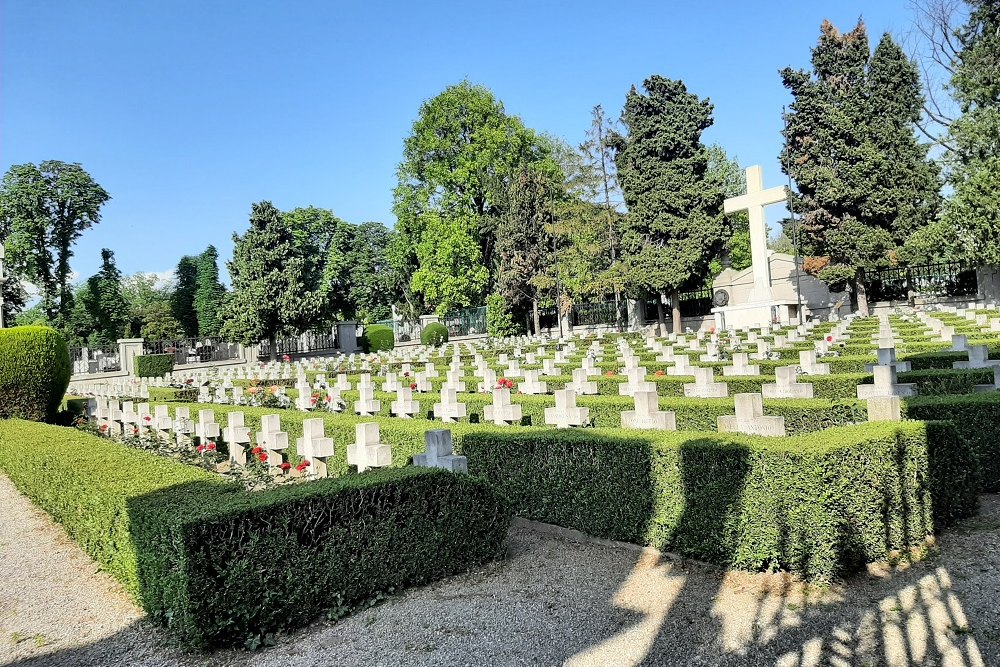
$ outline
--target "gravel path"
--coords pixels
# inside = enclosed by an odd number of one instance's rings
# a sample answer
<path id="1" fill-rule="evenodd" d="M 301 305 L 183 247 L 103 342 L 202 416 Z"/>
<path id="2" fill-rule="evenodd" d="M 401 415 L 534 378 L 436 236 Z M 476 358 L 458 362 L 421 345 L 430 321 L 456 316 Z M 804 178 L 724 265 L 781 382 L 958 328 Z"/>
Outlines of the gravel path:
<path id="1" fill-rule="evenodd" d="M 520 527 L 512 530 L 509 559 L 486 569 L 413 590 L 335 624 L 323 622 L 283 637 L 278 645 L 253 654 L 234 651 L 189 656 L 171 646 L 168 636 L 145 623 L 114 581 L 102 573 L 62 532 L 0 476 L 0 503 L 6 510 L 0 531 L 0 666 L 85 665 L 144 667 L 370 665 L 548 665 L 597 666 L 638 665 L 776 665 L 782 667 L 823 665 L 928 665 L 1000 667 L 1000 496 L 984 496 L 981 515 L 944 535 L 939 553 L 910 568 L 893 572 L 877 568 L 826 590 L 809 589 L 780 574 L 724 573 L 715 568 L 635 548 L 574 540 Z"/>

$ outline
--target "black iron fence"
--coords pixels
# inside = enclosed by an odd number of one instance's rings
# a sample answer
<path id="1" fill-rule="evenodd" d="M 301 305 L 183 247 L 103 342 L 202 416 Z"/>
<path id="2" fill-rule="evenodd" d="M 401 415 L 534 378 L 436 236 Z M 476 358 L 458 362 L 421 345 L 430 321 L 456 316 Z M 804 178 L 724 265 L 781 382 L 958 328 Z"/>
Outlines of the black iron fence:
<path id="1" fill-rule="evenodd" d="M 911 295 L 923 297 L 952 297 L 977 295 L 978 291 L 978 282 L 976 269 L 957 262 L 944 263 L 874 270 L 867 272 L 866 276 L 869 301 L 875 302 L 888 301 L 906 301 Z"/>
<path id="2" fill-rule="evenodd" d="M 479 307 L 477 308 L 469 308 L 448 313 L 442 319 L 442 323 L 448 329 L 450 337 L 455 337 L 486 333 L 486 307 Z"/>
<path id="3" fill-rule="evenodd" d="M 713 291 L 709 288 L 679 293 L 680 311 L 682 317 L 702 317 L 710 315 L 713 305 Z M 657 299 L 655 296 L 647 299 L 644 303 L 644 319 L 647 324 L 658 321 Z M 664 306 L 666 319 L 670 320 L 672 316 L 672 310 L 669 303 L 665 301 Z"/>
<path id="4" fill-rule="evenodd" d="M 99 349 L 92 349 L 84 347 L 73 347 L 69 348 L 72 372 L 73 375 L 107 372 L 117 372 L 121 370 L 120 354 L 118 346 L 105 350 Z"/>
<path id="5" fill-rule="evenodd" d="M 189 338 L 161 341 L 143 341 L 143 354 L 173 354 L 175 366 L 180 366 L 188 364 L 235 360 L 241 358 L 241 351 L 238 344 L 219 341 L 206 338 Z"/>
<path id="6" fill-rule="evenodd" d="M 276 358 L 295 355 L 308 355 L 312 353 L 320 354 L 338 350 L 336 335 L 332 332 L 316 333 L 312 331 L 301 335 L 279 339 L 275 341 L 276 350 L 275 354 Z M 259 348 L 258 359 L 265 360 L 270 358 L 270 342 L 262 341 Z"/>

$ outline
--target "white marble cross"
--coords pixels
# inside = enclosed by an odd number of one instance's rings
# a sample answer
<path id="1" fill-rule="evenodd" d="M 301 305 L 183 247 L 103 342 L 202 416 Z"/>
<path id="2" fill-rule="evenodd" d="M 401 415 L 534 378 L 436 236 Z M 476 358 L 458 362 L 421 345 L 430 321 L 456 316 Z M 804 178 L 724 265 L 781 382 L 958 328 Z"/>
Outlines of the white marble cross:
<path id="1" fill-rule="evenodd" d="M 659 411 L 657 392 L 641 391 L 636 391 L 633 396 L 635 407 L 634 411 L 625 411 L 621 412 L 622 427 L 628 429 L 671 430 L 676 430 L 676 424 L 675 413 L 670 411 Z"/>
<path id="2" fill-rule="evenodd" d="M 445 469 L 455 473 L 468 473 L 467 457 L 453 454 L 453 443 L 451 430 L 445 429 L 433 429 L 425 432 L 426 453 L 414 455 L 413 462 L 415 466 L 421 467 Z"/>
<path id="3" fill-rule="evenodd" d="M 599 393 L 598 386 L 596 381 L 589 381 L 587 371 L 583 368 L 572 370 L 572 379 L 567 388 L 571 388 L 579 395 L 596 395 Z"/>
<path id="4" fill-rule="evenodd" d="M 635 392 L 648 391 L 656 392 L 656 387 L 655 383 L 645 381 L 646 371 L 646 367 L 634 367 L 626 370 L 626 374 L 627 381 L 618 385 L 619 396 L 633 396 Z"/>
<path id="5" fill-rule="evenodd" d="M 392 460 L 391 447 L 380 442 L 379 425 L 375 423 L 362 423 L 356 425 L 356 442 L 347 446 L 347 461 L 349 465 L 357 466 L 359 473 L 371 468 L 384 467 L 391 465 Z"/>
<path id="6" fill-rule="evenodd" d="M 957 361 L 952 364 L 954 369 L 979 369 L 995 367 L 1000 365 L 1000 360 L 990 360 L 988 357 L 988 349 L 986 345 L 975 345 L 967 347 L 968 361 Z"/>
<path id="7" fill-rule="evenodd" d="M 332 438 L 325 437 L 324 430 L 324 422 L 320 417 L 311 419 L 304 419 L 302 423 L 303 431 L 303 436 L 297 439 L 297 453 L 304 459 L 309 461 L 308 471 L 310 475 L 322 478 L 328 476 L 327 459 L 334 456 L 335 448 Z"/>
<path id="8" fill-rule="evenodd" d="M 797 374 L 795 366 L 779 366 L 775 368 L 776 384 L 762 384 L 762 393 L 764 398 L 792 398 L 809 399 L 814 397 L 814 386 L 810 383 L 797 383 Z"/>
<path id="9" fill-rule="evenodd" d="M 749 357 L 747 353 L 734 353 L 732 356 L 732 364 L 723 367 L 723 376 L 755 376 L 760 375 L 760 366 L 749 364 Z"/>
<path id="10" fill-rule="evenodd" d="M 677 354 L 674 358 L 674 365 L 670 367 L 666 371 L 668 375 L 677 376 L 685 376 L 694 374 L 693 368 L 690 364 L 690 357 L 685 354 Z"/>
<path id="11" fill-rule="evenodd" d="M 199 444 L 206 445 L 209 441 L 213 441 L 218 438 L 220 434 L 220 430 L 218 425 L 215 421 L 215 415 L 213 410 L 210 409 L 206 410 L 199 410 L 198 417 L 198 422 L 195 427 L 195 434 L 199 441 Z"/>
<path id="12" fill-rule="evenodd" d="M 538 395 L 547 393 L 547 383 L 539 380 L 539 371 L 535 370 L 524 370 L 524 378 L 518 386 L 518 388 L 523 394 L 530 395 Z"/>
<path id="13" fill-rule="evenodd" d="M 223 437 L 229 449 L 229 460 L 242 466 L 246 466 L 246 452 L 245 448 L 250 442 L 250 433 L 249 428 L 244 425 L 244 412 L 228 412 L 227 417 L 228 426 L 223 429 Z"/>
<path id="14" fill-rule="evenodd" d="M 817 363 L 816 351 L 810 351 L 804 350 L 799 352 L 800 361 L 799 366 L 805 374 L 812 375 L 829 375 L 831 371 L 830 363 Z"/>
<path id="15" fill-rule="evenodd" d="M 683 384 L 684 396 L 691 398 L 719 398 L 728 396 L 728 385 L 724 382 L 714 382 L 714 369 L 711 367 L 693 367 L 692 372 L 695 378 L 695 382 Z"/>
<path id="16" fill-rule="evenodd" d="M 735 395 L 735 415 L 726 415 L 717 417 L 718 432 L 737 432 L 751 435 L 772 436 L 785 436 L 784 416 L 763 416 L 762 395 L 754 393 L 745 393 Z"/>
<path id="17" fill-rule="evenodd" d="M 402 386 L 396 391 L 397 400 L 390 402 L 390 413 L 399 418 L 408 419 L 420 413 L 420 405 L 418 401 L 413 400 L 412 391 L 409 386 Z"/>
<path id="18" fill-rule="evenodd" d="M 497 425 L 520 424 L 522 417 L 522 409 L 520 405 L 512 404 L 510 396 L 510 390 L 506 388 L 496 388 L 492 390 L 492 405 L 488 405 L 484 407 L 484 417 L 486 421 L 491 422 Z"/>
<path id="19" fill-rule="evenodd" d="M 756 165 L 746 168 L 747 194 L 724 200 L 724 212 L 728 214 L 744 210 L 748 211 L 751 246 L 751 254 L 754 284 L 748 298 L 749 302 L 767 301 L 773 299 L 767 245 L 767 230 L 764 210 L 766 206 L 787 202 L 787 191 L 784 185 L 764 190 L 763 185 L 763 177 L 761 167 Z"/>
<path id="20" fill-rule="evenodd" d="M 916 395 L 916 388 L 914 383 L 898 384 L 896 370 L 893 366 L 876 366 L 873 368 L 874 384 L 863 384 L 857 386 L 857 399 L 866 399 L 881 396 L 892 396 L 907 397 Z"/>
<path id="21" fill-rule="evenodd" d="M 544 408 L 544 420 L 546 424 L 562 428 L 585 425 L 589 419 L 589 408 L 576 406 L 576 395 L 572 389 L 564 389 L 555 391 L 556 407 Z"/>
<path id="22" fill-rule="evenodd" d="M 454 423 L 467 415 L 466 404 L 457 402 L 456 389 L 446 386 L 441 389 L 441 402 L 433 404 L 433 412 L 434 416 L 446 423 Z"/>
<path id="23" fill-rule="evenodd" d="M 362 416 L 372 416 L 380 412 L 381 408 L 381 402 L 374 398 L 374 390 L 370 387 L 359 391 L 359 400 L 355 401 L 354 406 L 355 413 Z M 409 392 L 409 387 L 407 384 L 406 388 Z"/>
<path id="24" fill-rule="evenodd" d="M 288 448 L 288 433 L 281 431 L 280 422 L 280 416 L 275 414 L 261 416 L 261 431 L 257 432 L 256 437 L 257 444 L 266 451 L 268 465 L 272 467 L 279 466 L 283 460 L 281 452 Z"/>

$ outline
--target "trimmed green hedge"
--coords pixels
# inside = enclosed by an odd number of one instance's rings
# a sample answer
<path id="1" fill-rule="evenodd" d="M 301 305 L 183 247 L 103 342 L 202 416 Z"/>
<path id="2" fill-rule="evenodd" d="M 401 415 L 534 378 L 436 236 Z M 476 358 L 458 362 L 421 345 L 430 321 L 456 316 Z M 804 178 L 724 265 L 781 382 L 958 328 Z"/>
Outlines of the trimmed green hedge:
<path id="1" fill-rule="evenodd" d="M 392 350 L 395 346 L 395 339 L 393 329 L 389 326 L 378 324 L 372 324 L 365 326 L 361 340 L 362 348 L 365 353 L 369 353 Z"/>
<path id="2" fill-rule="evenodd" d="M 502 556 L 511 512 L 481 481 L 440 471 L 413 468 L 387 470 L 249 493 L 207 472 L 70 429 L 13 420 L 0 423 L 0 467 L 23 493 L 52 515 L 85 550 L 135 596 L 152 618 L 168 627 L 189 647 L 238 644 L 266 633 L 307 623 L 327 608 L 352 604 L 378 594 L 463 571 Z"/>
<path id="3" fill-rule="evenodd" d="M 443 324 L 436 322 L 432 322 L 427 325 L 421 330 L 420 339 L 422 344 L 437 347 L 449 341 L 449 334 L 447 329 Z"/>
<path id="4" fill-rule="evenodd" d="M 39 421 L 54 420 L 69 383 L 72 368 L 66 343 L 62 336 L 54 329 L 46 326 L 26 326 L 0 329 L 0 419 L 17 418 Z"/>
<path id="5" fill-rule="evenodd" d="M 921 544 L 929 533 L 975 511 L 976 495 L 972 455 L 951 424 L 906 422 L 831 429 L 808 437 L 773 440 L 725 434 L 549 431 L 539 433 L 520 430 L 470 432 L 461 440 L 471 473 L 485 477 L 525 517 L 577 529 L 592 535 L 644 544 L 732 567 L 759 569 L 783 567 L 810 579 L 827 579 L 898 550 Z"/>
<path id="6" fill-rule="evenodd" d="M 175 358 L 173 354 L 150 354 L 148 355 L 140 355 L 135 357 L 135 374 L 139 377 L 162 377 L 174 370 Z"/>

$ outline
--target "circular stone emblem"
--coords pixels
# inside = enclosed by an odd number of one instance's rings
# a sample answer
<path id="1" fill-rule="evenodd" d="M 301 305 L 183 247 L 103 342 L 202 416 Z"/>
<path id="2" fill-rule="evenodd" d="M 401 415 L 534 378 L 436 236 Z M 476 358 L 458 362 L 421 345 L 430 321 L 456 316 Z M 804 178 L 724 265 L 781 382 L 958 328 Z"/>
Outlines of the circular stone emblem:
<path id="1" fill-rule="evenodd" d="M 722 289 L 715 291 L 712 300 L 712 302 L 715 307 L 723 307 L 727 305 L 729 301 L 729 295 L 727 291 Z"/>

